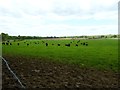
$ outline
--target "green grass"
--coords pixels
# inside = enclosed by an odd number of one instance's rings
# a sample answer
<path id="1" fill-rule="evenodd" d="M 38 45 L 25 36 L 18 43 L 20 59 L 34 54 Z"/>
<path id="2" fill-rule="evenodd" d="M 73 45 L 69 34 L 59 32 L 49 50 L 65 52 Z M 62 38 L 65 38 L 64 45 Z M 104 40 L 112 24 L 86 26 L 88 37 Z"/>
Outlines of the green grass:
<path id="1" fill-rule="evenodd" d="M 87 46 L 80 45 L 80 42 L 78 47 L 75 46 L 75 45 L 78 40 L 77 40 L 73 43 L 72 43 L 71 47 L 65 47 L 64 44 L 67 43 L 71 42 L 73 40 L 43 40 L 51 45 L 47 47 L 46 48 L 45 44 L 42 44 L 42 40 L 32 40 L 27 41 L 28 43 L 30 42 L 33 43 L 28 46 L 25 43 L 24 45 L 24 41 L 20 41 L 20 46 L 17 45 L 18 42 L 13 42 L 13 45 L 11 46 L 6 46 L 6 45 L 2 47 L 3 51 L 3 55 L 21 56 L 32 57 L 40 57 L 45 58 L 49 60 L 59 61 L 64 63 L 80 65 L 80 66 L 91 67 L 99 69 L 102 69 L 116 71 L 118 70 L 118 40 L 107 39 L 104 39 L 100 40 L 81 40 L 81 42 L 88 42 L 89 45 Z M 37 42 L 38 41 L 41 43 L 39 44 L 34 44 L 35 41 Z M 61 45 L 60 47 L 56 45 L 56 44 L 60 43 Z M 53 46 L 50 44 L 54 43 L 55 45 Z"/>

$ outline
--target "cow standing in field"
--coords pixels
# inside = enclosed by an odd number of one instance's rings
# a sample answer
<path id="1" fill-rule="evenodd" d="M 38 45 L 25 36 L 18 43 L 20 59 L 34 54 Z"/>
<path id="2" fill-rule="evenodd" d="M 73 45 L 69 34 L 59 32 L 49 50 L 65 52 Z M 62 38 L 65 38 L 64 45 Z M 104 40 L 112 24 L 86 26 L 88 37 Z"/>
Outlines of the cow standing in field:
<path id="1" fill-rule="evenodd" d="M 88 46 L 88 42 L 86 42 L 86 46 Z"/>
<path id="2" fill-rule="evenodd" d="M 60 46 L 60 44 L 57 45 Z"/>
<path id="3" fill-rule="evenodd" d="M 29 46 L 29 44 L 26 45 Z"/>
<path id="4" fill-rule="evenodd" d="M 75 45 L 78 46 L 78 44 Z"/>
<path id="5" fill-rule="evenodd" d="M 19 43 L 16 44 L 19 46 Z"/>
<path id="6" fill-rule="evenodd" d="M 2 45 L 5 45 L 5 42 L 2 42 Z"/>
<path id="7" fill-rule="evenodd" d="M 12 43 L 9 44 L 12 45 Z"/>
<path id="8" fill-rule="evenodd" d="M 64 45 L 70 47 L 70 44 L 66 44 Z"/>
<path id="9" fill-rule="evenodd" d="M 85 45 L 88 46 L 88 43 Z"/>
<path id="10" fill-rule="evenodd" d="M 85 45 L 85 42 L 82 44 Z"/>
<path id="11" fill-rule="evenodd" d="M 48 43 L 46 43 L 46 46 L 48 46 Z"/>
<path id="12" fill-rule="evenodd" d="M 8 41 L 7 43 L 6 41 L 6 45 L 9 45 Z"/>

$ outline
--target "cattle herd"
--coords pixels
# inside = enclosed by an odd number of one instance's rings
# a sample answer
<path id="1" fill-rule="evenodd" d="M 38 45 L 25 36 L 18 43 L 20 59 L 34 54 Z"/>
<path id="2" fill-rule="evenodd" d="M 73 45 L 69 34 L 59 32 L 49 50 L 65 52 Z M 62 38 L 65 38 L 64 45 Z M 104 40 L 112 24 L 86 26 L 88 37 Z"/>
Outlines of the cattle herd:
<path id="1" fill-rule="evenodd" d="M 88 42 L 81 42 L 79 39 L 75 44 L 74 40 L 69 43 L 64 44 L 64 46 L 69 47 L 70 47 L 72 43 L 74 43 L 76 47 L 81 46 L 79 45 L 88 46 Z M 52 46 L 56 44 L 53 43 L 51 44 L 47 42 L 43 41 L 42 40 L 42 44 L 44 44 L 46 46 L 52 45 Z M 2 42 L 2 45 L 12 45 L 12 42 L 8 41 L 4 42 Z M 28 43 L 26 40 L 24 43 L 25 44 L 28 46 L 32 43 L 30 42 Z M 36 41 L 37 42 L 32 42 L 35 44 L 40 44 L 39 40 L 38 42 Z M 59 43 L 55 45 L 60 46 L 62 45 Z M 19 46 L 20 44 L 18 41 L 17 45 Z"/>

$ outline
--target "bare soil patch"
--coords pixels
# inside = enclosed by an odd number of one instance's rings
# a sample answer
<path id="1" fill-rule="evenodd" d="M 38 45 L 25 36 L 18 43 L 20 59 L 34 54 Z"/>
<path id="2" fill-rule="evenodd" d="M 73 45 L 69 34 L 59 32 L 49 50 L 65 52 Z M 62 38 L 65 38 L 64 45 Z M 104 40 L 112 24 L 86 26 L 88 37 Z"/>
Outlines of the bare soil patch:
<path id="1" fill-rule="evenodd" d="M 8 61 L 8 62 L 10 66 L 12 69 L 20 79 L 23 84 L 26 88 L 118 88 L 118 73 L 117 73 L 110 71 L 100 71 L 95 69 L 78 67 L 79 66 L 64 64 L 42 59 L 43 58 L 33 58 L 19 57 L 15 57 L 7 55 L 3 57 Z M 3 71 L 2 77 L 3 75 L 2 85 L 3 89 L 6 88 L 18 88 L 18 84 L 13 78 L 7 69 L 4 63 L 3 64 L 2 73 Z"/>

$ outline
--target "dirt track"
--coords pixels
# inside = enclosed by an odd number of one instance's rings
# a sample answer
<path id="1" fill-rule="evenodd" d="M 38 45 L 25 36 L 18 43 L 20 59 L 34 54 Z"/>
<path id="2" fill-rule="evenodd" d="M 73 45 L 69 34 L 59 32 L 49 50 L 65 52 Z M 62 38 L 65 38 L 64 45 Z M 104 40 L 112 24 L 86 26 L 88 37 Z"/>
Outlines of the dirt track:
<path id="1" fill-rule="evenodd" d="M 53 62 L 42 59 L 30 58 L 20 57 L 4 56 L 6 60 L 8 60 L 10 66 L 20 79 L 22 83 L 23 83 L 26 88 L 118 88 L 118 75 L 119 74 L 108 71 L 100 71 L 93 69 L 82 68 L 77 66 L 71 65 L 69 65 Z M 3 88 L 14 88 L 18 86 L 16 82 L 12 77 L 6 68 L 4 64 L 3 65 Z"/>

